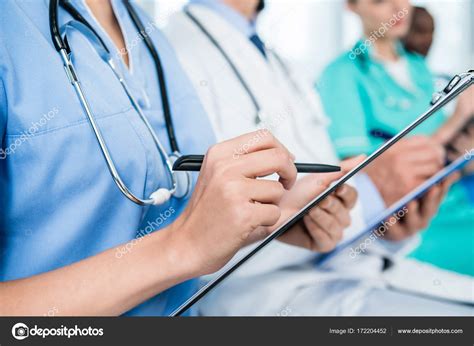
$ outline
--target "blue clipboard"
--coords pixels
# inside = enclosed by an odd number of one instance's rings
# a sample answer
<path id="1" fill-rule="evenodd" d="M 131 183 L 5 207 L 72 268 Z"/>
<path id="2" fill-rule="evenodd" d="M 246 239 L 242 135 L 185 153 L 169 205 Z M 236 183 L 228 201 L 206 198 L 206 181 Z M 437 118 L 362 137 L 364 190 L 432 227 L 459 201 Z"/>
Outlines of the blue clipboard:
<path id="1" fill-rule="evenodd" d="M 446 166 L 437 173 L 388 208 L 367 226 L 366 229 L 355 237 L 347 240 L 341 243 L 331 252 L 319 256 L 316 262 L 317 265 L 321 265 L 352 244 L 359 242 L 368 237 L 386 220 L 391 217 L 404 207 L 410 202 L 417 199 L 423 195 L 433 186 L 438 183 L 451 174 L 461 169 L 474 158 L 470 156 L 466 157 L 462 156 L 457 159 Z"/>

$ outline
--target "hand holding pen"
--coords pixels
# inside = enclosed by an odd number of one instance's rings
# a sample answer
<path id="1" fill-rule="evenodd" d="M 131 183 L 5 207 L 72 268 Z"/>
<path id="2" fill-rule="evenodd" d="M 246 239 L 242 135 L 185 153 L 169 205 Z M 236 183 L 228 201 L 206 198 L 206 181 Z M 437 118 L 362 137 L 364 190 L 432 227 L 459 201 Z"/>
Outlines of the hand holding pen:
<path id="1" fill-rule="evenodd" d="M 176 160 L 173 166 L 173 171 L 200 171 L 204 159 L 204 155 L 183 155 Z M 341 171 L 341 167 L 332 165 L 312 163 L 295 163 L 296 168 L 298 173 L 325 173 L 336 172 Z"/>

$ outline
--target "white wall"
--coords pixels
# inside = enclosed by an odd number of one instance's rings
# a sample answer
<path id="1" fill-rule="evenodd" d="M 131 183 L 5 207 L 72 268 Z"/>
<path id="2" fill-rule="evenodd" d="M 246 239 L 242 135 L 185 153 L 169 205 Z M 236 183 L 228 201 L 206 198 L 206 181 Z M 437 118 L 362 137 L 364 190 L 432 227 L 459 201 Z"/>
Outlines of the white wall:
<path id="1" fill-rule="evenodd" d="M 429 10 L 435 19 L 436 31 L 435 39 L 429 57 L 429 62 L 434 70 L 450 74 L 457 73 L 470 68 L 474 68 L 474 58 L 473 54 L 474 44 L 474 28 L 472 23 L 474 16 L 474 0 L 448 0 L 426 1 L 416 1 Z"/>
<path id="2" fill-rule="evenodd" d="M 317 75 L 328 61 L 345 49 L 349 49 L 361 35 L 361 25 L 359 19 L 345 8 L 345 0 L 303 0 L 299 1 L 283 0 L 269 0 L 269 5 L 260 27 L 262 36 L 286 56 L 305 65 L 306 69 Z M 457 73 L 474 67 L 474 0 L 416 0 L 414 4 L 427 7 L 435 19 L 436 27 L 435 39 L 428 60 L 429 64 L 436 72 L 451 74 Z M 276 23 L 277 35 L 273 34 L 276 29 L 267 23 L 273 17 L 283 13 L 287 15 Z"/>
<path id="3" fill-rule="evenodd" d="M 296 62 L 310 75 L 315 77 L 330 60 L 345 49 L 349 48 L 361 34 L 361 28 L 358 18 L 345 9 L 345 0 L 266 0 L 267 6 L 259 21 L 259 32 L 269 46 L 274 47 L 284 56 Z M 426 6 L 435 18 L 436 26 L 435 40 L 429 56 L 429 64 L 436 72 L 451 74 L 474 68 L 474 0 L 414 0 L 413 4 Z M 178 10 L 185 4 L 186 0 L 140 0 L 154 16 L 159 26 L 165 24 L 169 15 Z"/>

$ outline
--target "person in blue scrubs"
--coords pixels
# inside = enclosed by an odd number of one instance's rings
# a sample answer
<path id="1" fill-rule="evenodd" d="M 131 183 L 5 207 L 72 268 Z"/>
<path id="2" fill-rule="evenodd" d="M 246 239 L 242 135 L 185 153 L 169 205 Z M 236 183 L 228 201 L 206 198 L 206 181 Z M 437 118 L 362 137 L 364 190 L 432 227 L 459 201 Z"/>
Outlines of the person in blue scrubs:
<path id="1" fill-rule="evenodd" d="M 0 315 L 45 315 L 52 311 L 61 315 L 167 315 L 198 289 L 193 278 L 219 270 L 241 247 L 265 236 L 275 228 L 283 212 L 278 203 L 283 195 L 292 197 L 290 189 L 296 180 L 294 156 L 268 132 L 246 134 L 216 145 L 211 128 L 195 93 L 166 40 L 141 10 L 136 8 L 160 56 L 165 74 L 177 140 L 183 154 L 207 153 L 191 197 L 171 199 L 163 205 L 145 208 L 130 201 L 120 192 L 110 174 L 88 120 L 63 68 L 63 64 L 51 40 L 48 17 L 48 0 L 11 1 L 0 2 L 0 298 Z M 68 27 L 68 43 L 71 48 L 77 73 L 116 166 L 127 186 L 139 196 L 148 196 L 159 187 L 169 187 L 168 173 L 152 138 L 112 72 L 101 58 L 89 38 L 73 25 L 75 20 L 60 7 L 58 19 L 60 27 Z M 121 0 L 70 0 L 71 5 L 92 25 L 111 52 L 114 60 L 167 152 L 170 152 L 154 63 Z M 312 244 L 318 236 L 317 231 L 300 223 L 289 232 L 287 242 L 296 245 Z M 341 174 L 324 175 L 315 191 L 315 196 Z M 257 180 L 256 177 L 278 172 L 279 181 Z M 238 160 L 233 157 L 234 150 L 243 147 L 247 150 Z M 355 159 L 347 169 L 358 163 Z"/>
<path id="2" fill-rule="evenodd" d="M 318 86 L 326 112 L 331 119 L 330 133 L 340 157 L 344 158 L 363 153 L 370 154 L 392 136 L 402 130 L 428 108 L 434 89 L 434 78 L 425 60 L 421 55 L 406 50 L 399 40 L 409 31 L 412 13 L 412 7 L 409 0 L 348 0 L 348 7 L 361 18 L 365 37 L 358 41 L 351 50 L 343 53 L 328 65 L 322 74 Z M 412 132 L 413 136 L 402 141 L 371 165 L 373 179 L 389 205 L 442 168 L 445 163 L 445 146 L 454 142 L 455 134 L 474 112 L 472 99 L 474 87 L 459 95 L 457 107 L 449 122 L 443 112 L 438 112 Z M 469 197 L 469 188 L 462 182 L 453 185 L 437 215 L 430 224 L 426 224 L 427 231 L 422 234 L 423 241 L 413 256 L 441 267 L 467 274 L 474 275 L 472 236 L 474 217 L 474 209 Z M 427 155 L 436 151 L 439 155 Z M 387 178 L 396 176 L 396 180 Z"/>

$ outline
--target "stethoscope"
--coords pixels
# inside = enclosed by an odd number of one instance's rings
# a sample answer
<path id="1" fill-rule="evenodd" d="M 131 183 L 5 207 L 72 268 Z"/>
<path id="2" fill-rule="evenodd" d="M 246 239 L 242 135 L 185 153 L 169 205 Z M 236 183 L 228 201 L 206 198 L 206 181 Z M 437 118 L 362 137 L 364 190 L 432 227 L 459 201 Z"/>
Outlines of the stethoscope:
<path id="1" fill-rule="evenodd" d="M 234 63 L 222 46 L 217 40 L 201 22 L 195 15 L 191 13 L 188 5 L 184 9 L 185 14 L 207 38 L 222 56 L 231 69 L 236 78 L 239 82 L 251 101 L 255 110 L 256 115 L 255 118 L 255 123 L 258 124 L 262 121 L 262 116 L 263 114 L 262 109 L 255 95 Z M 288 68 L 281 57 L 274 51 L 270 49 L 266 49 L 266 52 L 269 52 L 281 66 L 292 86 L 303 99 L 304 95 L 298 86 L 294 81 Z"/>
<path id="2" fill-rule="evenodd" d="M 166 202 L 173 196 L 179 198 L 186 196 L 191 191 L 191 175 L 187 172 L 174 172 L 172 168 L 175 160 L 181 156 L 173 126 L 169 101 L 162 64 L 157 51 L 138 15 L 128 0 L 122 0 L 138 32 L 145 43 L 153 59 L 157 72 L 163 110 L 167 132 L 172 154 L 168 155 L 138 103 L 131 93 L 124 79 L 116 68 L 109 50 L 99 35 L 81 14 L 66 0 L 50 0 L 49 9 L 49 21 L 52 40 L 56 49 L 59 53 L 63 62 L 66 73 L 88 118 L 108 168 L 116 184 L 120 190 L 128 199 L 141 206 L 160 205 Z M 148 130 L 163 160 L 171 182 L 171 188 L 159 188 L 147 198 L 138 197 L 128 189 L 117 170 L 88 102 L 82 89 L 81 84 L 72 61 L 72 54 L 65 32 L 63 40 L 59 26 L 58 17 L 59 6 L 63 7 L 77 22 L 69 25 L 79 30 L 90 38 L 98 53 L 110 68 L 120 83 L 131 103 Z M 181 180 L 178 174 L 183 175 L 182 179 L 186 179 L 185 189 L 181 189 Z"/>
<path id="3" fill-rule="evenodd" d="M 197 17 L 190 11 L 189 6 L 187 6 L 183 9 L 185 14 L 196 26 L 219 52 L 231 69 L 236 78 L 239 82 L 251 101 L 255 110 L 255 124 L 260 124 L 264 118 L 264 113 L 255 95 L 234 63 L 222 46 Z M 305 95 L 294 80 L 288 67 L 280 56 L 273 50 L 266 49 L 266 51 L 272 55 L 281 67 L 284 73 L 291 84 L 292 88 L 296 91 L 302 101 L 306 103 L 311 110 L 312 104 L 307 100 Z M 308 147 L 307 143 L 304 143 L 298 133 L 295 133 L 295 138 L 300 139 L 300 144 L 310 152 L 313 150 Z M 296 129 L 296 122 L 295 127 Z"/>

